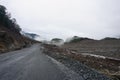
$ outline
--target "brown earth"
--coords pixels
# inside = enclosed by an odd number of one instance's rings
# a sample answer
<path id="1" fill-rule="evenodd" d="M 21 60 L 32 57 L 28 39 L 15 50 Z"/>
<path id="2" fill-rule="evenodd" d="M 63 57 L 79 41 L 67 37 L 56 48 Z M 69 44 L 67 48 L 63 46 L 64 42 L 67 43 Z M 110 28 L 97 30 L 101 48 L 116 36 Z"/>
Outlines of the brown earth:
<path id="1" fill-rule="evenodd" d="M 8 52 L 9 51 L 20 49 L 28 46 L 35 42 L 37 41 L 35 41 L 25 37 L 18 32 L 15 32 L 1 25 L 0 26 L 0 53 Z"/>
<path id="2" fill-rule="evenodd" d="M 63 45 L 62 47 L 63 49 L 67 49 L 71 52 L 69 52 L 71 56 L 72 57 L 76 59 L 86 65 L 97 70 L 102 73 L 107 74 L 105 75 L 110 75 L 114 76 L 119 77 L 120 80 L 120 39 L 111 39 L 109 40 L 85 40 L 73 43 L 68 43 Z M 88 55 L 84 55 L 86 54 L 90 54 L 99 55 L 107 58 L 104 58 L 106 59 L 99 57 L 92 56 Z"/>
<path id="3" fill-rule="evenodd" d="M 52 54 L 60 56 L 65 57 L 63 56 L 71 58 L 80 62 L 86 65 L 91 68 L 96 70 L 110 77 L 114 78 L 114 80 L 120 80 L 120 40 L 103 40 L 99 41 L 95 40 L 84 40 L 82 41 L 73 43 L 69 43 L 62 45 L 64 46 L 59 47 L 52 45 L 44 45 L 46 50 L 47 50 L 47 54 L 54 53 Z M 91 54 L 100 55 L 104 57 L 99 57 L 88 55 L 84 55 L 84 54 L 88 53 L 86 54 Z"/>
<path id="4" fill-rule="evenodd" d="M 36 41 L 35 41 L 24 36 L 20 34 L 21 30 L 22 30 L 18 24 L 17 23 L 16 19 L 11 17 L 11 15 L 7 10 L 5 6 L 1 5 L 0 6 L 0 53 L 7 52 L 13 50 L 20 49 L 24 47 L 28 46 L 35 42 L 38 42 Z"/>
<path id="5" fill-rule="evenodd" d="M 85 40 L 73 43 L 67 43 L 62 46 L 62 48 L 64 48 L 77 52 L 78 54 L 82 53 L 82 54 L 86 53 L 99 55 L 103 56 L 116 58 L 120 59 L 120 39 L 115 39 L 117 40 Z"/>

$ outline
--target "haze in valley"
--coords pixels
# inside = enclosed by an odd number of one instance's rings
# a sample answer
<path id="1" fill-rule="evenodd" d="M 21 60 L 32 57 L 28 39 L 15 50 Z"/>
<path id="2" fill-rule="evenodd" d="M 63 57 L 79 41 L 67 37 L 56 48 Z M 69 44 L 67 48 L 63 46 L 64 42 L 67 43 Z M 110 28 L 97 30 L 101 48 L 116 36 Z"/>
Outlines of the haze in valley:
<path id="1" fill-rule="evenodd" d="M 7 7 L 8 13 L 9 11 L 12 15 L 12 17 L 15 17 L 17 21 L 17 22 L 21 27 L 23 30 L 23 31 L 36 33 L 40 35 L 42 37 L 46 39 L 51 39 L 55 37 L 66 39 L 67 38 L 76 35 L 76 36 L 87 37 L 98 39 L 100 39 L 106 37 L 119 37 L 120 35 L 120 4 L 120 0 L 0 0 L 0 4 L 1 4 Z"/>

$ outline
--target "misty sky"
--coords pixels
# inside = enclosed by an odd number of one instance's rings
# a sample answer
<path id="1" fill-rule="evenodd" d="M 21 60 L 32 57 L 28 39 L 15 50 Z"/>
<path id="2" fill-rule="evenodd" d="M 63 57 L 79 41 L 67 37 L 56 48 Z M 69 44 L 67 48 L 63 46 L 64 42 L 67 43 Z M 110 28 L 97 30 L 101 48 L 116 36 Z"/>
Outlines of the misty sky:
<path id="1" fill-rule="evenodd" d="M 8 10 L 12 15 L 12 17 L 16 18 L 18 23 L 24 31 L 37 33 L 38 34 L 47 39 L 50 39 L 54 37 L 64 38 L 70 37 L 75 35 L 85 37 L 95 38 L 98 39 L 103 38 L 107 36 L 112 37 L 120 36 L 120 0 L 0 0 L 0 4 L 2 4 L 6 6 Z"/>

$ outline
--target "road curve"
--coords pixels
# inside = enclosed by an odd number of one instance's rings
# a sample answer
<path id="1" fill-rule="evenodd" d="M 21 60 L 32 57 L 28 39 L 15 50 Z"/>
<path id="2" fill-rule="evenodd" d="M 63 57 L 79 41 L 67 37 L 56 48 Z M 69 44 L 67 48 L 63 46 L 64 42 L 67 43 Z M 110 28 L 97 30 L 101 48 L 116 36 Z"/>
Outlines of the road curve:
<path id="1" fill-rule="evenodd" d="M 84 80 L 83 78 L 72 71 L 71 71 L 63 65 L 51 58 L 47 56 L 41 52 L 40 47 L 41 47 L 40 44 L 36 44 L 32 46 L 31 47 L 16 51 L 10 52 L 0 55 L 0 80 Z"/>

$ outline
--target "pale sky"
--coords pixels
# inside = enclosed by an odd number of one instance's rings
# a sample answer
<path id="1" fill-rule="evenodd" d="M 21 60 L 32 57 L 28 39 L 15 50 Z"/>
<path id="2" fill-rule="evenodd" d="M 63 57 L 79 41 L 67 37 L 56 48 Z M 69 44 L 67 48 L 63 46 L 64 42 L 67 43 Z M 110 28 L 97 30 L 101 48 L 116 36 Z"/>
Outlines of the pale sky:
<path id="1" fill-rule="evenodd" d="M 74 36 L 74 35 L 82 37 L 88 37 L 92 38 L 99 39 L 106 37 L 113 37 L 120 36 L 120 0 L 0 0 L 0 4 L 5 5 L 10 13 L 12 14 L 12 17 L 16 18 L 18 23 L 24 31 L 37 33 L 38 34 L 41 36 L 47 38 L 45 39 L 50 39 L 56 37 L 65 39 L 68 37 Z"/>

